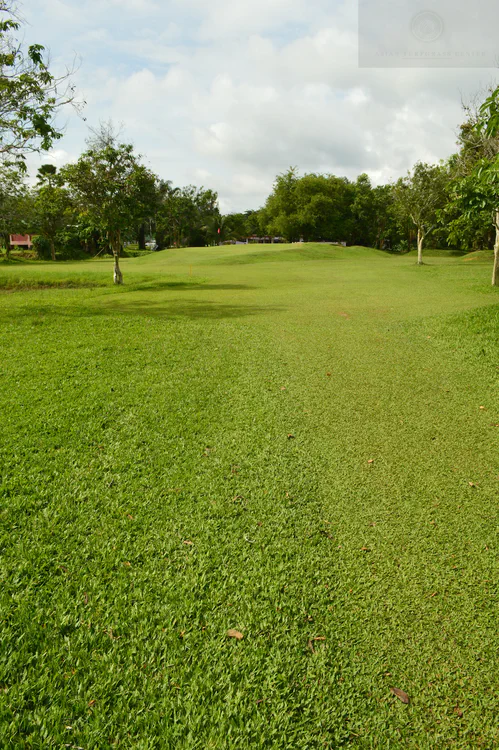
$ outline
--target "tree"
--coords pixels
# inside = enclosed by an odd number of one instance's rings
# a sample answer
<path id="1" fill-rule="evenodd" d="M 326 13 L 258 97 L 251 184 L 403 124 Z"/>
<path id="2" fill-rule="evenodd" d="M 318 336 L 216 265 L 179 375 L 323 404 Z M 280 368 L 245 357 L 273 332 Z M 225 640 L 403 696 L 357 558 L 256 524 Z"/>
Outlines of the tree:
<path id="1" fill-rule="evenodd" d="M 22 171 L 14 165 L 8 165 L 0 162 L 0 234 L 5 247 L 7 261 L 10 257 L 10 234 L 25 228 L 24 223 L 26 214 L 23 208 L 26 201 L 27 190 L 23 180 Z"/>
<path id="2" fill-rule="evenodd" d="M 376 208 L 375 203 L 375 194 L 372 187 L 370 179 L 367 174 L 363 173 L 357 179 L 354 186 L 355 192 L 354 199 L 351 207 L 353 216 L 354 226 L 354 244 L 359 245 L 370 246 L 374 245 L 376 236 L 375 227 Z"/>
<path id="3" fill-rule="evenodd" d="M 114 284 L 123 284 L 123 278 L 119 263 L 123 233 L 136 227 L 147 214 L 156 198 L 155 184 L 156 179 L 152 172 L 139 162 L 139 157 L 133 152 L 133 146 L 118 142 L 112 133 L 108 142 L 94 140 L 90 147 L 79 159 L 77 163 L 63 168 L 62 172 L 76 203 L 83 214 L 87 214 L 90 223 L 96 225 L 109 242 L 114 258 Z"/>
<path id="4" fill-rule="evenodd" d="M 297 167 L 290 167 L 287 172 L 280 174 L 276 178 L 271 195 L 267 199 L 262 215 L 266 231 L 273 235 L 280 235 L 285 237 L 290 241 L 298 240 L 301 235 L 301 221 L 298 212 L 298 204 L 296 192 L 299 179 Z"/>
<path id="5" fill-rule="evenodd" d="M 204 228 L 206 232 L 207 239 L 213 243 L 219 245 L 227 240 L 232 239 L 234 235 L 234 231 L 232 227 L 230 216 L 223 216 L 218 213 L 209 216 L 207 223 Z"/>
<path id="6" fill-rule="evenodd" d="M 71 218 L 71 203 L 68 191 L 63 187 L 60 175 L 58 175 L 56 167 L 47 163 L 38 169 L 39 188 L 35 191 L 34 210 L 34 227 L 37 233 L 46 239 L 50 246 L 52 262 L 56 260 L 55 248 L 56 236 L 69 222 Z"/>
<path id="7" fill-rule="evenodd" d="M 436 227 L 438 223 L 438 211 L 446 204 L 446 187 L 449 180 L 447 170 L 442 165 L 434 165 L 418 162 L 415 166 L 412 174 L 400 179 L 396 184 L 394 190 L 396 201 L 402 213 L 410 217 L 417 230 L 418 266 L 423 264 L 422 254 L 424 241 Z"/>
<path id="8" fill-rule="evenodd" d="M 44 47 L 39 44 L 30 45 L 26 51 L 16 37 L 20 24 L 16 18 L 9 0 L 0 0 L 0 156 L 5 160 L 23 165 L 26 153 L 34 151 L 47 151 L 62 134 L 55 124 L 54 118 L 58 109 L 65 104 L 72 103 L 79 107 L 75 102 L 75 87 L 70 78 L 74 69 L 57 78 L 50 71 L 47 63 L 44 59 Z"/>
<path id="9" fill-rule="evenodd" d="M 170 181 L 160 181 L 157 187 L 157 205 L 155 218 L 156 236 L 156 241 L 160 249 L 167 246 L 205 246 L 207 239 L 207 227 L 210 221 L 210 217 L 220 216 L 218 205 L 218 197 L 216 192 L 191 185 L 183 188 L 173 187 Z"/>

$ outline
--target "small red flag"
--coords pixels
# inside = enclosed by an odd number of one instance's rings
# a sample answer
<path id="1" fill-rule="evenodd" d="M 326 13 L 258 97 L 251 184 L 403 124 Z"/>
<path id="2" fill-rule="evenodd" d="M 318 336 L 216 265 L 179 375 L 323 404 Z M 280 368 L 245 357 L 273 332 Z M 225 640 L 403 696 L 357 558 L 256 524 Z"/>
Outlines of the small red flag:
<path id="1" fill-rule="evenodd" d="M 218 234 L 222 233 L 221 232 L 221 230 L 219 227 L 218 229 Z"/>

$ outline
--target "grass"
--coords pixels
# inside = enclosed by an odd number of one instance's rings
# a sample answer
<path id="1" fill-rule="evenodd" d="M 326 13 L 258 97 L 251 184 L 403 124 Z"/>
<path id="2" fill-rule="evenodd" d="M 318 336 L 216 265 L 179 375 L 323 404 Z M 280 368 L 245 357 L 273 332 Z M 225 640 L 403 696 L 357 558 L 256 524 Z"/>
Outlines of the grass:
<path id="1" fill-rule="evenodd" d="M 490 748 L 499 746 L 497 629 L 499 508 L 498 295 L 489 286 L 490 260 L 432 257 L 419 269 L 411 257 L 394 257 L 366 249 L 237 246 L 164 252 L 122 261 L 126 287 L 112 287 L 110 260 L 62 264 L 38 263 L 1 267 L 0 316 L 1 357 L 1 569 L 0 734 L 4 748 L 234 748 Z M 390 691 L 395 686 L 410 694 L 410 705 L 403 705 Z M 226 637 L 232 627 L 245 635 L 240 641 Z"/>

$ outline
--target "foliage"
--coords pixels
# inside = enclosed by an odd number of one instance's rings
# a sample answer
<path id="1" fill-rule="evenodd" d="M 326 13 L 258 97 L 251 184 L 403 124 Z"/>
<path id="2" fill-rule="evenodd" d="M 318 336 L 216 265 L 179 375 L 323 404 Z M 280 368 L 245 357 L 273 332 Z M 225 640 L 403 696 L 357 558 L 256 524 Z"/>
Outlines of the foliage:
<path id="1" fill-rule="evenodd" d="M 157 187 L 157 205 L 155 217 L 156 240 L 160 250 L 165 247 L 204 246 L 207 242 L 207 229 L 215 217 L 220 217 L 218 206 L 218 197 L 215 191 L 195 187 L 191 185 L 183 188 L 173 187 L 172 182 L 160 181 Z"/>
<path id="2" fill-rule="evenodd" d="M 450 210 L 454 210 L 458 215 L 452 224 L 451 233 L 460 241 L 471 223 L 485 224 L 486 217 L 489 216 L 489 228 L 493 227 L 495 231 L 494 258 L 492 286 L 499 286 L 499 118 L 498 110 L 499 87 L 488 97 L 480 108 L 479 115 L 467 130 L 475 143 L 485 144 L 481 152 L 481 158 L 465 161 L 466 168 L 461 179 L 455 179 L 452 188 Z M 461 150 L 466 153 L 466 143 Z"/>
<path id="3" fill-rule="evenodd" d="M 404 178 L 398 180 L 394 191 L 395 199 L 401 219 L 409 218 L 417 229 L 418 237 L 418 263 L 422 264 L 422 249 L 424 240 L 434 231 L 438 224 L 439 212 L 445 205 L 447 197 L 446 190 L 449 180 L 447 169 L 442 165 L 434 165 L 418 162 L 411 173 Z"/>
<path id="4" fill-rule="evenodd" d="M 115 283 L 123 283 L 118 261 L 121 249 L 123 233 L 136 227 L 147 214 L 156 197 L 155 184 L 155 176 L 140 162 L 131 145 L 118 143 L 114 138 L 107 143 L 98 143 L 83 154 L 76 164 L 66 166 L 63 170 L 63 179 L 67 182 L 73 198 L 81 213 L 87 216 L 90 224 L 99 228 L 101 234 L 107 238 L 115 259 Z"/>
<path id="5" fill-rule="evenodd" d="M 7 260 L 10 255 L 10 234 L 18 233 L 25 233 L 27 210 L 29 203 L 27 189 L 23 177 L 23 171 L 15 165 L 10 165 L 0 161 L 0 231 L 1 239 L 6 251 Z"/>
<path id="6" fill-rule="evenodd" d="M 62 179 L 53 165 L 44 165 L 38 170 L 39 186 L 35 191 L 32 233 L 36 233 L 42 236 L 50 246 L 52 260 L 56 261 L 56 239 L 61 232 L 68 227 L 74 217 L 69 192 L 63 185 Z"/>
<path id="7" fill-rule="evenodd" d="M 16 37 L 21 25 L 15 17 L 11 4 L 2 0 L 0 9 L 0 157 L 9 162 L 16 162 L 23 166 L 26 153 L 32 151 L 48 151 L 54 142 L 63 135 L 56 125 L 54 118 L 57 111 L 61 106 L 75 102 L 75 89 L 71 79 L 72 70 L 58 78 L 51 73 L 44 59 L 44 47 L 39 44 L 34 44 L 25 49 Z"/>

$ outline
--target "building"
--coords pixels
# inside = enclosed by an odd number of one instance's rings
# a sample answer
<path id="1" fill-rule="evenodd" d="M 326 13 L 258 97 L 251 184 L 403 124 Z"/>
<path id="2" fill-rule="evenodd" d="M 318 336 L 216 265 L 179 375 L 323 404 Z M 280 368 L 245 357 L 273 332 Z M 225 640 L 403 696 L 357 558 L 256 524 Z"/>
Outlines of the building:
<path id="1" fill-rule="evenodd" d="M 11 234 L 9 237 L 9 241 L 12 248 L 18 247 L 22 249 L 31 249 L 33 244 L 32 240 L 33 236 L 29 235 Z"/>

